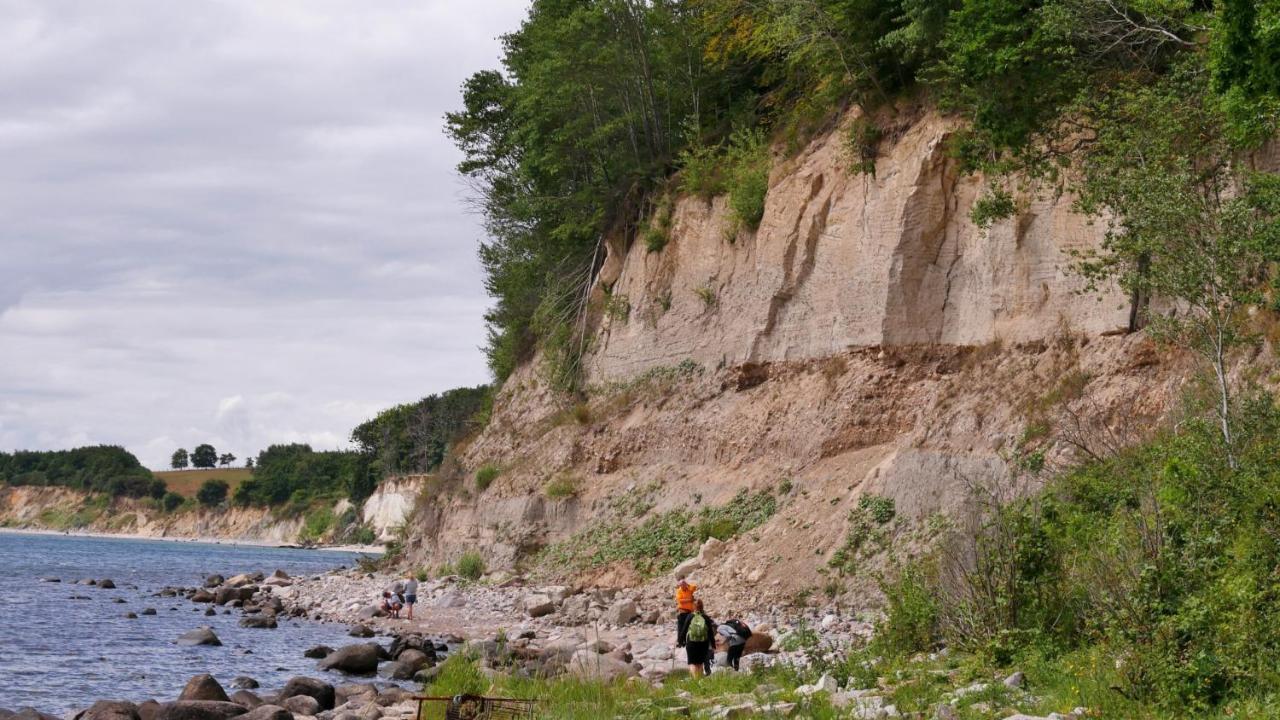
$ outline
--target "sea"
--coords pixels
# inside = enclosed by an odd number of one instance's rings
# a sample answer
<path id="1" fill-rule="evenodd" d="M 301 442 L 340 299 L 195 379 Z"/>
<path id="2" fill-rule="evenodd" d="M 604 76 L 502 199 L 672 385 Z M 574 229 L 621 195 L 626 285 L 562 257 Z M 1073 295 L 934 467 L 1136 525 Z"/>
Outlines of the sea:
<path id="1" fill-rule="evenodd" d="M 303 657 L 303 650 L 318 643 L 335 647 L 353 642 L 342 625 L 282 617 L 278 629 L 239 628 L 240 613 L 204 616 L 205 605 L 178 598 L 154 596 L 164 586 L 198 586 L 210 574 L 232 575 L 245 572 L 282 570 L 292 576 L 312 574 L 356 563 L 356 553 L 227 544 L 0 532 L 0 708 L 16 710 L 25 706 L 60 716 L 100 699 L 174 700 L 192 675 L 209 672 L 229 691 L 233 677 L 252 676 L 264 688 L 279 688 L 294 675 L 309 675 L 340 683 L 341 677 L 316 670 L 315 661 Z M 224 643 L 221 647 L 180 647 L 173 641 L 184 632 L 208 624 Z M 86 578 L 113 580 L 115 590 L 75 584 Z M 155 608 L 157 615 L 141 615 L 144 608 Z M 125 619 L 128 612 L 138 613 L 138 619 Z"/>

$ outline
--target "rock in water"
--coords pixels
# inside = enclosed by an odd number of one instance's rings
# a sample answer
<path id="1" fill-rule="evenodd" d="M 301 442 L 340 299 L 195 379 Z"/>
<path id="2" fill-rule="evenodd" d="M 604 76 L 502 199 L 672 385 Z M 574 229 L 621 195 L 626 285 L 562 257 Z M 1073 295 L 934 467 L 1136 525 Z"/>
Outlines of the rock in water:
<path id="1" fill-rule="evenodd" d="M 202 589 L 194 593 L 191 597 L 191 601 L 199 603 L 209 603 L 213 602 L 216 596 L 212 592 Z"/>
<path id="2" fill-rule="evenodd" d="M 254 678 L 246 676 L 238 676 L 231 681 L 230 686 L 237 689 L 254 689 L 260 687 L 259 683 Z"/>
<path id="3" fill-rule="evenodd" d="M 213 631 L 208 627 L 201 627 L 183 634 L 176 641 L 179 646 L 197 646 L 201 645 L 220 646 L 222 645 L 221 641 Z"/>
<path id="4" fill-rule="evenodd" d="M 334 652 L 333 648 L 323 645 L 318 645 L 307 649 L 304 653 L 305 658 L 322 659 Z"/>
<path id="5" fill-rule="evenodd" d="M 191 678 L 179 696 L 178 701 L 208 701 L 229 702 L 230 700 L 223 688 L 210 674 L 199 674 Z"/>
<path id="6" fill-rule="evenodd" d="M 98 582 L 98 587 L 101 589 L 115 589 L 115 583 L 110 579 L 103 579 Z"/>
<path id="7" fill-rule="evenodd" d="M 295 696 L 304 695 L 314 698 L 319 703 L 321 710 L 332 710 L 335 706 L 335 687 L 323 681 L 313 678 L 299 676 L 291 679 L 280 692 L 277 698 L 280 702 Z"/>
<path id="8" fill-rule="evenodd" d="M 219 574 L 214 574 L 207 577 L 204 582 L 204 588 L 213 588 L 223 584 L 225 582 L 225 578 Z"/>
<path id="9" fill-rule="evenodd" d="M 242 706 L 229 702 L 203 701 L 179 701 L 161 704 L 159 709 L 155 716 L 155 720 L 226 720 L 244 714 L 247 710 Z"/>
<path id="10" fill-rule="evenodd" d="M 139 720 L 138 709 L 134 703 L 125 701 L 104 701 L 96 702 L 80 716 L 79 720 Z"/>
<path id="11" fill-rule="evenodd" d="M 138 704 L 138 713 L 140 720 L 154 720 L 160 708 L 160 703 L 153 699 L 150 699 Z"/>
<path id="12" fill-rule="evenodd" d="M 348 636 L 360 638 L 370 638 L 374 636 L 375 632 L 367 626 L 362 624 L 356 624 L 351 627 L 348 633 Z"/>
<path id="13" fill-rule="evenodd" d="M 411 679 L 417 669 L 398 661 L 390 661 L 382 664 L 378 669 L 378 676 L 389 679 L 398 680 L 406 680 Z"/>
<path id="14" fill-rule="evenodd" d="M 376 671 L 379 658 L 379 646 L 374 643 L 348 645 L 340 648 L 318 662 L 319 669 L 330 670 L 336 670 L 352 674 L 371 674 Z"/>
<path id="15" fill-rule="evenodd" d="M 270 615 L 250 615 L 241 619 L 238 624 L 242 627 L 264 629 L 273 629 L 277 628 L 277 622 L 274 616 Z"/>
<path id="16" fill-rule="evenodd" d="M 261 697 L 249 690 L 241 689 L 231 694 L 230 700 L 235 703 L 251 710 L 265 704 Z"/>

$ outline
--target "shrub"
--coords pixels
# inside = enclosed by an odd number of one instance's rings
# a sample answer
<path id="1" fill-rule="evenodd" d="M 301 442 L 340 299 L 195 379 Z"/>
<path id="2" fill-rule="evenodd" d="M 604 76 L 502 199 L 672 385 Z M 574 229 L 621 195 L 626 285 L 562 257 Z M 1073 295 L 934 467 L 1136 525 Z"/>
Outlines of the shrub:
<path id="1" fill-rule="evenodd" d="M 709 284 L 695 288 L 693 293 L 703 302 L 704 310 L 709 310 L 717 303 L 717 298 L 715 290 Z"/>
<path id="2" fill-rule="evenodd" d="M 172 512 L 176 510 L 185 502 L 185 498 L 178 494 L 173 492 L 168 492 L 162 497 L 161 504 L 165 512 Z"/>
<path id="3" fill-rule="evenodd" d="M 604 308 L 604 313 L 610 320 L 624 323 L 628 321 L 631 311 L 631 305 L 628 295 L 617 293 L 609 293 L 606 297 Z"/>
<path id="4" fill-rule="evenodd" d="M 875 636 L 875 645 L 880 651 L 890 655 L 903 655 L 930 649 L 937 637 L 938 609 L 933 591 L 925 581 L 925 572 L 920 565 L 913 563 L 903 567 L 892 581 L 881 580 L 881 589 L 886 599 L 887 609 L 885 620 L 878 625 Z"/>
<path id="5" fill-rule="evenodd" d="M 858 507 L 867 512 L 873 521 L 882 525 L 891 521 L 895 515 L 895 503 L 892 498 L 871 494 L 865 494 L 859 498 Z"/>
<path id="6" fill-rule="evenodd" d="M 544 486 L 543 491 L 545 496 L 550 499 L 562 499 L 574 496 L 578 493 L 578 485 L 577 478 L 572 475 L 565 473 L 557 475 Z"/>
<path id="7" fill-rule="evenodd" d="M 989 189 L 989 193 L 976 200 L 970 212 L 970 220 L 980 228 L 988 228 L 996 222 L 1013 216 L 1018 210 L 1013 196 L 1002 188 L 994 187 Z"/>
<path id="8" fill-rule="evenodd" d="M 485 464 L 475 473 L 475 481 L 477 489 L 481 492 L 487 489 L 500 474 L 500 468 L 494 464 Z"/>
<path id="9" fill-rule="evenodd" d="M 229 486 L 225 481 L 218 479 L 209 479 L 204 482 L 197 491 L 197 499 L 203 506 L 210 507 L 220 505 L 226 500 L 229 488 Z"/>
<path id="10" fill-rule="evenodd" d="M 845 148 L 850 162 L 850 167 L 855 173 L 875 175 L 878 146 L 884 135 L 883 130 L 873 121 L 865 115 L 857 118 L 852 122 L 846 136 Z"/>
<path id="11" fill-rule="evenodd" d="M 757 228 L 764 214 L 770 169 L 769 149 L 762 130 L 742 130 L 735 132 L 731 138 L 727 163 L 731 169 L 728 183 L 730 211 L 735 221 L 753 230 Z"/>
<path id="12" fill-rule="evenodd" d="M 719 146 L 698 146 L 681 151 L 679 158 L 681 186 L 684 191 L 708 199 L 726 191 L 726 183 L 722 171 L 724 160 L 721 155 Z"/>
<path id="13" fill-rule="evenodd" d="M 351 542 L 358 545 L 374 545 L 377 541 L 377 536 L 374 530 L 367 526 L 359 526 L 352 531 L 349 537 Z"/>
<path id="14" fill-rule="evenodd" d="M 333 525 L 334 517 L 328 505 L 311 511 L 306 514 L 301 535 L 304 539 L 317 540 L 324 536 Z"/>
<path id="15" fill-rule="evenodd" d="M 477 580 L 485 573 L 485 564 L 483 558 L 478 552 L 473 551 L 469 551 L 464 553 L 457 561 L 455 567 L 456 573 L 462 577 L 471 580 Z"/>

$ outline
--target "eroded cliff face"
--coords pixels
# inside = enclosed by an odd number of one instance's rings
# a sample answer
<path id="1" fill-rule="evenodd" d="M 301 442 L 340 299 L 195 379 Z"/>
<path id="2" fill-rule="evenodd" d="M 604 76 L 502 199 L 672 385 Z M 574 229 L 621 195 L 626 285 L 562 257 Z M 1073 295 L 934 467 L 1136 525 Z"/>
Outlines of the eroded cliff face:
<path id="1" fill-rule="evenodd" d="M 698 572 L 736 607 L 774 604 L 827 584 L 833 573 L 828 564 L 849 536 L 851 511 L 866 492 L 892 498 L 898 514 L 877 562 L 919 550 L 937 528 L 965 513 L 975 487 L 1000 483 L 1017 493 L 1035 484 L 1035 478 L 1011 479 L 1010 460 L 1039 451 L 1050 466 L 1071 460 L 1073 447 L 1122 442 L 1153 426 L 1167 411 L 1187 368 L 1139 335 L 1124 335 L 1130 306 L 1119 290 L 1087 295 L 1069 269 L 1071 252 L 1098 246 L 1106 229 L 1074 213 L 1070 196 L 1030 201 L 1015 217 L 983 230 L 968 219 L 984 181 L 959 175 L 943 148 L 952 124 L 928 114 L 882 145 L 874 177 L 847 171 L 838 131 L 818 139 L 796 158 L 776 162 L 760 230 L 730 235 L 725 199 L 682 198 L 675 205 L 670 240 L 661 252 L 648 253 L 643 243 L 613 243 L 596 291 L 611 290 L 613 312 L 595 312 L 586 366 L 587 400 L 576 405 L 546 389 L 535 362 L 505 384 L 488 428 L 459 455 L 464 487 L 423 502 L 411 524 L 410 561 L 429 566 L 479 548 L 493 567 L 531 565 L 537 551 L 602 522 L 633 524 L 670 509 L 727 503 L 740 489 L 777 491 L 778 511 L 767 523 L 730 541 L 722 560 Z M 637 586 L 647 582 L 624 563 L 595 569 L 578 581 Z M 483 492 L 470 485 L 470 474 L 486 462 L 500 465 L 504 472 Z M 840 590 L 863 598 L 871 592 L 867 571 L 840 578 Z M 544 490 L 550 480 L 566 480 L 576 494 L 553 500 Z M 651 593 L 670 578 L 650 578 Z"/>

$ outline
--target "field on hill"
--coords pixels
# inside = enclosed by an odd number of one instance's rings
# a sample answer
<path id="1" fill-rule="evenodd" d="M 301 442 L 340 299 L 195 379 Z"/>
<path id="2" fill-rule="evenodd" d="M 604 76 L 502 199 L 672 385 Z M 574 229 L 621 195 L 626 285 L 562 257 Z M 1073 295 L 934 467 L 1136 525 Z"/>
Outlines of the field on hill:
<path id="1" fill-rule="evenodd" d="M 219 469 L 209 469 L 162 471 L 153 472 L 156 477 L 165 481 L 169 490 L 185 497 L 194 497 L 199 488 L 207 479 L 221 479 L 229 484 L 229 495 L 233 493 L 240 483 L 252 476 L 252 470 L 247 468 L 221 468 Z"/>

